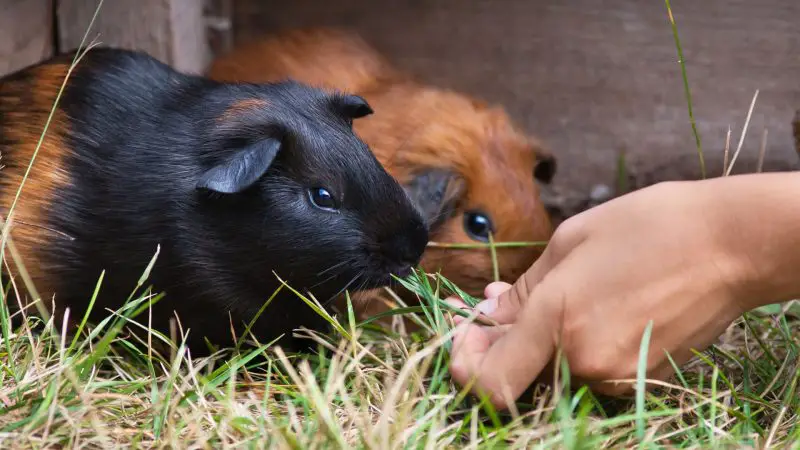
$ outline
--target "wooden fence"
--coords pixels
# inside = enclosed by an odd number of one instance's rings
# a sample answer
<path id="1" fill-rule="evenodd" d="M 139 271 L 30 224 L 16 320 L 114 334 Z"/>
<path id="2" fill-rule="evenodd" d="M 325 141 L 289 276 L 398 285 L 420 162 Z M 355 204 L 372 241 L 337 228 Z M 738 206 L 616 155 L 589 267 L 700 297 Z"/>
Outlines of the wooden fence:
<path id="1" fill-rule="evenodd" d="M 56 53 L 72 50 L 79 46 L 96 11 L 97 15 L 86 42 L 97 41 L 102 44 L 145 51 L 180 70 L 198 73 L 206 68 L 213 54 L 230 47 L 231 0 L 105 0 L 98 11 L 99 0 L 0 0 L 0 76 L 45 59 Z"/>

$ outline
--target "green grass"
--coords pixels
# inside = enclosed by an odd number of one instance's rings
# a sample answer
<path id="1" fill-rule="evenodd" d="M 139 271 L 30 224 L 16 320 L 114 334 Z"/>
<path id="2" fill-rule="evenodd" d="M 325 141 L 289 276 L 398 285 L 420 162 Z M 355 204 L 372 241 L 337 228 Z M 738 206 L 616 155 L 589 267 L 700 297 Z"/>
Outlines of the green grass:
<path id="1" fill-rule="evenodd" d="M 149 300 L 157 298 L 146 288 L 107 320 L 96 325 L 88 324 L 70 340 L 59 325 L 19 312 L 22 324 L 12 329 L 9 309 L 3 305 L 0 316 L 3 322 L 0 349 L 0 439 L 18 448 L 41 448 L 49 445 L 98 448 L 134 447 L 205 448 L 493 448 L 497 446 L 559 448 L 675 447 L 783 446 L 800 437 L 797 322 L 782 312 L 768 316 L 750 313 L 731 326 L 715 346 L 685 365 L 671 382 L 649 382 L 640 370 L 637 386 L 654 385 L 652 391 L 638 390 L 632 399 L 600 399 L 585 388 L 571 385 L 566 360 L 559 365 L 558 382 L 553 389 L 540 386 L 522 398 L 514 412 L 502 414 L 450 381 L 448 370 L 450 323 L 441 299 L 454 291 L 446 279 L 421 272 L 402 282 L 422 299 L 417 309 L 394 315 L 392 327 L 375 327 L 373 321 L 358 321 L 351 310 L 342 317 L 330 317 L 337 325 L 329 334 L 306 332 L 317 344 L 317 355 L 288 355 L 268 343 L 258 346 L 245 345 L 204 358 L 193 358 L 178 338 L 152 335 L 169 347 L 163 351 L 125 333 L 123 325 L 146 327 Z M 416 333 L 403 332 L 403 318 L 412 315 L 423 325 Z M 648 335 L 644 333 L 640 357 L 648 353 Z"/>
<path id="2" fill-rule="evenodd" d="M 707 177 L 704 157 L 701 140 L 697 127 L 693 111 L 693 105 L 690 87 L 689 86 L 685 62 L 678 32 L 677 26 L 669 0 L 665 0 L 667 14 L 673 35 L 678 56 L 687 104 L 688 114 L 690 121 L 693 134 L 697 148 L 702 179 Z"/>
<path id="3" fill-rule="evenodd" d="M 510 413 L 500 413 L 450 381 L 448 370 L 451 326 L 447 312 L 464 315 L 440 300 L 456 291 L 471 305 L 478 301 L 441 276 L 419 273 L 400 283 L 418 295 L 419 305 L 403 305 L 374 317 L 358 320 L 352 307 L 333 317 L 314 300 L 283 284 L 281 288 L 296 293 L 298 308 L 309 308 L 329 320 L 330 333 L 306 333 L 318 343 L 315 356 L 287 355 L 270 343 L 242 344 L 204 358 L 193 358 L 176 331 L 167 336 L 148 328 L 149 305 L 162 297 L 147 286 L 151 262 L 125 305 L 97 324 L 88 322 L 84 314 L 75 333 L 65 333 L 64 325 L 32 313 L 44 310 L 37 301 L 32 310 L 12 311 L 4 300 L 0 306 L 0 448 L 80 447 L 85 448 L 424 448 L 594 448 L 665 447 L 698 448 L 732 447 L 785 448 L 800 439 L 800 410 L 797 318 L 800 314 L 797 302 L 761 308 L 734 322 L 713 347 L 676 370 L 677 376 L 666 382 L 646 381 L 642 364 L 635 382 L 638 389 L 631 399 L 604 399 L 571 382 L 568 361 L 559 358 L 553 386 L 535 386 Z M 546 244 L 537 242 L 496 242 L 485 245 L 434 243 L 430 246 L 462 251 L 490 251 L 495 263 L 493 274 L 497 278 L 496 248 Z M 703 168 L 703 154 L 691 107 L 691 96 L 676 26 L 667 0 L 668 15 L 678 50 L 692 128 Z M 13 222 L 13 206 L 2 233 L 3 264 L 23 268 L 6 225 Z M 148 330 L 144 340 L 127 333 L 126 326 Z M 649 327 L 641 342 L 641 361 L 649 351 Z M 3 278 L 3 298 L 19 286 Z M 409 333 L 406 320 L 416 323 L 420 329 Z M 378 318 L 392 321 L 390 327 L 378 327 Z M 620 170 L 620 192 L 628 190 Z M 102 289 L 104 274 L 98 279 L 97 290 Z M 35 169 L 33 156 L 27 173 Z M 31 288 L 23 273 L 21 282 Z"/>

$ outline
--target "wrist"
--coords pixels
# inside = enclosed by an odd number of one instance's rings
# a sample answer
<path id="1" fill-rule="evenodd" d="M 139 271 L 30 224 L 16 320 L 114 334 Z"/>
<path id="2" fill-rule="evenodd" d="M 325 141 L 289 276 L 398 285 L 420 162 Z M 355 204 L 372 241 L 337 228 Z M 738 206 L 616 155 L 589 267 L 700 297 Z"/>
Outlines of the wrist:
<path id="1" fill-rule="evenodd" d="M 715 240 L 731 271 L 731 284 L 737 306 L 744 312 L 766 304 L 785 301 L 800 297 L 800 278 L 795 273 L 800 266 L 800 174 L 789 172 L 740 175 L 706 180 L 698 182 L 703 192 L 702 197 L 706 203 L 712 236 Z"/>

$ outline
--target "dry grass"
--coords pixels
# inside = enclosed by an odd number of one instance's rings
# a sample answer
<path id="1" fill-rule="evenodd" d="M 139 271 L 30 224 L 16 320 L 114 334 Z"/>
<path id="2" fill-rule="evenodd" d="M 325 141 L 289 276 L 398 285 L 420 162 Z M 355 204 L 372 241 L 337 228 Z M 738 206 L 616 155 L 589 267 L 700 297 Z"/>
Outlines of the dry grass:
<path id="1" fill-rule="evenodd" d="M 160 354 L 145 342 L 138 342 L 121 332 L 138 319 L 128 312 L 137 307 L 147 323 L 146 294 L 102 324 L 86 328 L 77 339 L 61 333 L 58 324 L 42 322 L 19 313 L 23 323 L 13 330 L 5 307 L 0 346 L 0 438 L 3 448 L 81 447 L 86 448 L 487 448 L 501 444 L 505 447 L 610 448 L 648 444 L 671 447 L 748 446 L 784 446 L 800 437 L 797 410 L 798 351 L 797 326 L 783 311 L 767 317 L 751 314 L 732 326 L 716 346 L 687 364 L 672 383 L 658 383 L 638 407 L 635 401 L 599 399 L 583 388 L 570 388 L 567 368 L 563 364 L 556 390 L 541 387 L 520 402 L 518 414 L 501 414 L 450 382 L 447 370 L 449 325 L 437 299 L 449 292 L 425 281 L 436 277 L 413 276 L 410 287 L 422 295 L 422 308 L 412 313 L 426 327 L 416 335 L 403 332 L 398 314 L 391 329 L 381 329 L 348 316 L 337 323 L 347 335 L 335 332 L 325 335 L 308 333 L 319 344 L 316 355 L 288 355 L 268 345 L 193 359 L 184 347 L 170 343 L 168 354 Z"/>

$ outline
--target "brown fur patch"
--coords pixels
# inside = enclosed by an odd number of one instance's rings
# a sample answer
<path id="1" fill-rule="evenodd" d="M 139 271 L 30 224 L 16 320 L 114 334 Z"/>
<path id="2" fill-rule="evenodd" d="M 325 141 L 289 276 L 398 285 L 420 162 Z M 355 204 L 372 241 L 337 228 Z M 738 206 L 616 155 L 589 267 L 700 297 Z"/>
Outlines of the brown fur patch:
<path id="1" fill-rule="evenodd" d="M 249 99 L 237 102 L 228 107 L 225 111 L 218 119 L 223 122 L 230 120 L 234 120 L 252 110 L 268 108 L 269 103 L 262 99 Z"/>
<path id="2" fill-rule="evenodd" d="M 457 92 L 424 85 L 391 67 L 378 53 L 354 34 L 326 29 L 303 29 L 274 36 L 239 47 L 216 61 L 209 72 L 214 79 L 254 82 L 270 82 L 288 78 L 332 89 L 351 91 L 364 97 L 375 110 L 375 114 L 355 121 L 354 129 L 371 148 L 390 173 L 402 183 L 408 183 L 415 172 L 422 168 L 443 168 L 457 172 L 466 188 L 453 217 L 431 236 L 432 241 L 443 243 L 476 243 L 464 232 L 463 215 L 466 210 L 479 209 L 489 214 L 496 228 L 495 241 L 545 241 L 552 235 L 552 225 L 541 201 L 533 173 L 538 154 L 550 155 L 536 139 L 521 132 L 502 109 Z M 439 271 L 470 294 L 481 297 L 484 288 L 492 279 L 492 263 L 490 249 L 446 249 L 430 247 L 425 254 L 421 265 L 428 272 Z M 541 254 L 542 247 L 497 248 L 501 280 L 514 282 Z M 373 313 L 385 309 L 379 301 L 362 301 L 382 294 L 378 290 L 357 295 L 365 312 Z"/>
<path id="3" fill-rule="evenodd" d="M 68 66 L 52 64 L 32 69 L 32 81 L 0 81 L 0 135 L 2 139 L 0 148 L 5 166 L 0 173 L 0 207 L 5 220 L 36 148 L 61 85 L 68 70 Z M 54 193 L 70 182 L 68 173 L 63 169 L 63 159 L 67 149 L 63 141 L 68 125 L 66 118 L 56 110 L 13 212 L 10 234 L 22 258 L 22 262 L 47 308 L 54 292 L 47 281 L 44 264 L 46 256 L 39 250 L 54 239 L 66 237 L 59 236 L 57 231 L 48 229 L 43 222 Z M 17 275 L 16 267 L 7 250 L 5 257 L 12 270 L 12 275 Z M 17 277 L 17 288 L 24 289 L 21 280 Z"/>
<path id="4" fill-rule="evenodd" d="M 384 58 L 357 35 L 334 28 L 319 27 L 289 30 L 274 38 L 256 39 L 238 46 L 230 52 L 215 59 L 207 72 L 210 77 L 220 81 L 243 82 L 274 82 L 289 78 L 294 78 L 307 84 L 320 87 L 335 85 L 336 89 L 352 92 L 357 92 L 372 87 L 384 78 L 405 77 L 389 64 Z"/>

